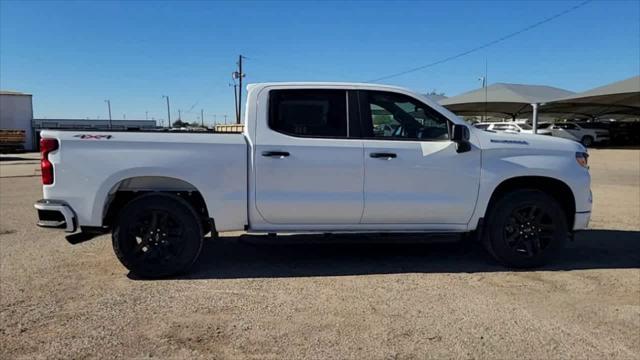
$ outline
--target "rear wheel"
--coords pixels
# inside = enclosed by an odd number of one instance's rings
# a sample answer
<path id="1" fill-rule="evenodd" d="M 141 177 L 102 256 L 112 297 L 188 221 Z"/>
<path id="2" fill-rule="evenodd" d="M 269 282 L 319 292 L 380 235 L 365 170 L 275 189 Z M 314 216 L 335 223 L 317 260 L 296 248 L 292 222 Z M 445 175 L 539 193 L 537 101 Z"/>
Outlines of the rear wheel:
<path id="1" fill-rule="evenodd" d="M 563 248 L 568 238 L 568 229 L 566 216 L 560 205 L 555 199 L 543 192 L 535 190 L 518 190 L 506 194 L 498 200 L 490 211 L 484 239 L 484 244 L 488 251 L 500 262 L 508 266 L 519 268 L 536 267 L 544 264 Z"/>
<path id="2" fill-rule="evenodd" d="M 186 271 L 196 260 L 200 253 L 203 241 L 202 226 L 197 214 L 187 202 L 176 196 L 168 194 L 149 194 L 138 197 L 127 204 L 120 213 L 114 227 L 112 237 L 113 247 L 116 255 L 123 265 L 135 275 L 146 278 L 157 278 L 170 276 Z"/>
<path id="3" fill-rule="evenodd" d="M 585 147 L 589 147 L 593 145 L 594 141 L 593 137 L 586 135 L 588 136 L 583 136 L 582 140 L 581 138 L 581 142 Z"/>

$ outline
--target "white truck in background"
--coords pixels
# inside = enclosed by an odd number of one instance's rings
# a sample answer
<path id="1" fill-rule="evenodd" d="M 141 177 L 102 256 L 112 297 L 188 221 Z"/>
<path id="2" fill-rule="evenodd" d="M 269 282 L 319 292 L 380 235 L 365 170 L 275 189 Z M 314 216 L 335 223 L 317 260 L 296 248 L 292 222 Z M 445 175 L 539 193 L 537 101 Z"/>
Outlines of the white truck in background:
<path id="1" fill-rule="evenodd" d="M 553 124 L 548 128 L 553 136 L 560 137 L 572 140 L 578 141 L 587 147 L 589 147 L 595 144 L 599 144 L 609 142 L 610 138 L 609 130 L 603 129 L 599 129 L 583 127 L 576 123 L 572 122 L 559 122 L 554 124 Z"/>
<path id="2" fill-rule="evenodd" d="M 236 230 L 271 233 L 420 232 L 427 234 L 474 234 L 497 260 L 510 267 L 528 267 L 540 265 L 558 252 L 573 231 L 586 228 L 590 218 L 591 198 L 586 148 L 576 142 L 545 136 L 486 132 L 469 126 L 449 111 L 419 94 L 397 87 L 351 83 L 272 83 L 249 85 L 243 134 L 87 131 L 43 131 L 41 140 L 43 199 L 36 203 L 40 226 L 64 228 L 73 244 L 111 231 L 114 250 L 120 261 L 132 272 L 143 277 L 166 277 L 186 271 L 198 258 L 205 234 Z M 382 126 L 390 126 L 394 131 L 373 131 Z"/>

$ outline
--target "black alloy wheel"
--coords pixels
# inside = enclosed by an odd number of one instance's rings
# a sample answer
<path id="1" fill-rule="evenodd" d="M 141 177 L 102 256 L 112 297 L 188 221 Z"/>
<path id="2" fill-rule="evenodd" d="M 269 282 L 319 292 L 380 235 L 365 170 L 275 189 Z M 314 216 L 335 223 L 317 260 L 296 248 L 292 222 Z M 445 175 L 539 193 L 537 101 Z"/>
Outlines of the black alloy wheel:
<path id="1" fill-rule="evenodd" d="M 203 236 L 201 223 L 198 216 L 188 202 L 174 195 L 160 193 L 156 194 L 152 193 L 135 198 L 122 209 L 115 224 L 112 236 L 114 250 L 118 258 L 133 274 L 145 278 L 160 278 L 178 274 L 187 270 L 196 260 L 202 248 Z"/>
<path id="2" fill-rule="evenodd" d="M 510 267 L 521 268 L 527 268 L 536 267 L 544 264 L 557 255 L 566 243 L 569 233 L 567 215 L 557 200 L 546 193 L 538 190 L 527 189 L 529 190 L 515 190 L 505 194 L 499 198 L 488 212 L 486 226 L 483 236 L 483 243 L 490 254 L 498 261 Z"/>
<path id="3" fill-rule="evenodd" d="M 179 219 L 173 216 L 167 211 L 160 209 L 150 209 L 149 211 L 137 213 L 133 226 L 129 227 L 129 238 L 136 240 L 128 242 L 126 251 L 130 252 L 135 262 L 148 262 L 158 264 L 168 264 L 174 262 L 180 255 L 184 248 L 184 243 L 181 238 L 184 232 L 184 226 Z"/>
<path id="4" fill-rule="evenodd" d="M 508 246 L 514 251 L 522 254 L 528 257 L 533 257 L 543 252 L 549 245 L 552 242 L 555 228 L 554 220 L 544 209 L 534 205 L 528 205 L 513 210 L 504 229 L 504 238 Z"/>

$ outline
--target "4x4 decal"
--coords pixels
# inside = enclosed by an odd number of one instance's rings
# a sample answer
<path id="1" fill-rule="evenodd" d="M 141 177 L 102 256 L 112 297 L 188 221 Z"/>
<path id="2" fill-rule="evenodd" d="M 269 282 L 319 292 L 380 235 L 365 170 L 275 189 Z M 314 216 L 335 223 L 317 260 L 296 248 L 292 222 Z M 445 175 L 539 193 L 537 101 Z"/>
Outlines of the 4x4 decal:
<path id="1" fill-rule="evenodd" d="M 111 139 L 112 137 L 112 135 L 100 135 L 82 134 L 78 134 L 73 136 L 81 139 L 96 140 L 107 139 Z"/>

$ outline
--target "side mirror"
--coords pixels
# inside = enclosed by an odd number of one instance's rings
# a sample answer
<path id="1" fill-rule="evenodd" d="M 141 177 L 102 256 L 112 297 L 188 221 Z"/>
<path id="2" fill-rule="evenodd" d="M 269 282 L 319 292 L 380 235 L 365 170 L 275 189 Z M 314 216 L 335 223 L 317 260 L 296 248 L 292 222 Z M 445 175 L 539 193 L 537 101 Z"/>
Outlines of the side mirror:
<path id="1" fill-rule="evenodd" d="M 457 147 L 456 151 L 459 153 L 471 151 L 471 145 L 469 142 L 470 136 L 470 132 L 467 126 L 459 124 L 454 124 L 452 127 L 452 135 L 451 140 L 457 143 Z"/>
<path id="2" fill-rule="evenodd" d="M 455 123 L 452 127 L 452 141 L 456 142 L 467 141 L 468 141 L 470 137 L 470 133 L 468 127 L 464 125 L 456 124 Z"/>

